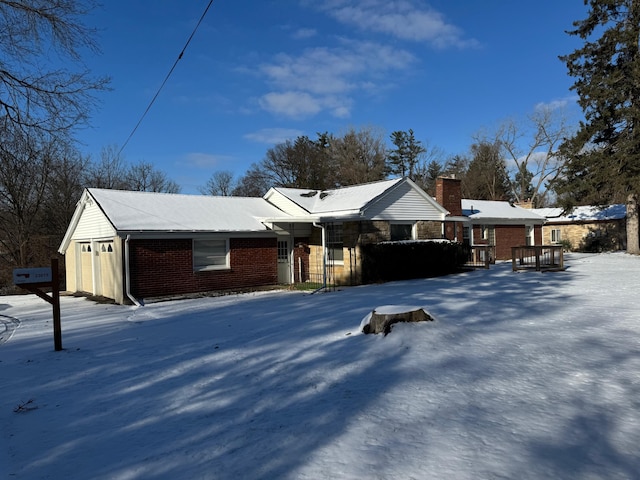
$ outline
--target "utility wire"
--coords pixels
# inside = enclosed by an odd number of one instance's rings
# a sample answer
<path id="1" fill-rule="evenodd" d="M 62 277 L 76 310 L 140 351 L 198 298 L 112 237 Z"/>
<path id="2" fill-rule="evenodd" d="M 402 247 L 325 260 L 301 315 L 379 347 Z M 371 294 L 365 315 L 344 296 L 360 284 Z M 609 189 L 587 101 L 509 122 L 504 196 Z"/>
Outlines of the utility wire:
<path id="1" fill-rule="evenodd" d="M 205 17 L 214 0 L 210 0 L 204 11 L 180 53 L 166 76 L 144 112 L 133 129 L 120 149 L 118 155 L 122 152 L 130 140 L 133 136 L 152 106 L 175 69 L 178 63 L 183 56 L 188 46 L 195 34 L 198 28 Z"/>

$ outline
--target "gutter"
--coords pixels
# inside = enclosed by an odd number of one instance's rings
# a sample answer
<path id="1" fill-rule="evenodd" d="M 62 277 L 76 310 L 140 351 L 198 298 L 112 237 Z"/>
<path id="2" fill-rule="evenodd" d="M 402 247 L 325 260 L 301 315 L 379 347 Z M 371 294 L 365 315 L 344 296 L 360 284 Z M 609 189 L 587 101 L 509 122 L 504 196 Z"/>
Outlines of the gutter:
<path id="1" fill-rule="evenodd" d="M 137 307 L 141 307 L 143 305 L 131 294 L 130 287 L 130 275 L 129 260 L 130 258 L 129 243 L 131 236 L 127 235 L 125 242 L 125 271 L 126 295 Z"/>

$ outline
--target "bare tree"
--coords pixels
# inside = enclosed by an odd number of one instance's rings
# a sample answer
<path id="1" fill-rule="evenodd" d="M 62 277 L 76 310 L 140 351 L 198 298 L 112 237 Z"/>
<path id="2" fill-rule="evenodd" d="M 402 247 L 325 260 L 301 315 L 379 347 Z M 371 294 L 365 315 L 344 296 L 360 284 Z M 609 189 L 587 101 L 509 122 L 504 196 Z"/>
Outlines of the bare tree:
<path id="1" fill-rule="evenodd" d="M 116 145 L 111 145 L 102 148 L 98 162 L 92 161 L 88 167 L 85 182 L 87 187 L 111 189 L 127 189 L 128 185 L 127 178 L 127 167 L 125 163 L 124 158 Z"/>
<path id="2" fill-rule="evenodd" d="M 171 193 L 180 193 L 180 187 L 177 183 L 169 179 L 163 171 L 157 169 L 149 162 L 141 161 L 136 164 L 131 165 L 127 170 L 124 181 L 126 189 L 136 191 Z"/>
<path id="3" fill-rule="evenodd" d="M 81 62 L 81 52 L 88 50 L 94 53 L 99 49 L 93 39 L 94 31 L 81 24 L 81 17 L 85 15 L 95 6 L 93 0 L 57 0 L 53 2 L 40 0 L 0 0 L 0 117 L 4 117 L 5 122 L 23 130 L 32 129 L 41 133 L 65 135 L 79 125 L 87 122 L 88 115 L 94 104 L 93 92 L 107 88 L 108 78 L 93 78 Z"/>
<path id="4" fill-rule="evenodd" d="M 83 191 L 86 172 L 89 162 L 89 158 L 81 155 L 74 147 L 68 144 L 62 144 L 53 160 L 46 186 L 46 196 L 44 208 L 44 214 L 47 227 L 47 232 L 56 238 L 58 244 L 62 239 L 71 220 L 77 204 Z"/>
<path id="5" fill-rule="evenodd" d="M 270 177 L 264 170 L 260 164 L 256 164 L 254 163 L 244 175 L 238 181 L 232 192 L 232 196 L 256 197 L 260 197 L 267 193 L 267 192 L 272 185 Z"/>
<path id="6" fill-rule="evenodd" d="M 37 235 L 43 233 L 43 206 L 45 201 L 49 176 L 56 153 L 56 144 L 50 137 L 36 136 L 34 131 L 29 137 L 20 129 L 0 129 L 0 249 L 4 262 L 15 267 L 28 266 L 33 264 L 37 249 L 32 241 Z"/>
<path id="7" fill-rule="evenodd" d="M 499 129 L 495 137 L 500 143 L 505 156 L 513 165 L 512 172 L 513 198 L 518 202 L 529 200 L 536 205 L 541 205 L 545 203 L 549 188 L 560 175 L 564 161 L 558 151 L 559 146 L 570 133 L 570 129 L 562 112 L 548 107 L 543 107 L 535 110 L 524 123 L 519 123 L 513 120 L 506 121 Z"/>
<path id="8" fill-rule="evenodd" d="M 231 171 L 221 170 L 213 173 L 204 187 L 200 187 L 199 190 L 203 195 L 224 196 L 228 196 L 232 195 L 235 187 L 234 176 Z"/>
<path id="9" fill-rule="evenodd" d="M 330 154 L 332 158 L 332 163 L 338 166 L 338 174 L 336 182 L 344 186 L 380 180 L 385 177 L 386 169 L 386 149 L 383 133 L 371 127 L 367 127 L 359 130 L 352 128 L 340 137 L 334 138 L 330 144 Z"/>

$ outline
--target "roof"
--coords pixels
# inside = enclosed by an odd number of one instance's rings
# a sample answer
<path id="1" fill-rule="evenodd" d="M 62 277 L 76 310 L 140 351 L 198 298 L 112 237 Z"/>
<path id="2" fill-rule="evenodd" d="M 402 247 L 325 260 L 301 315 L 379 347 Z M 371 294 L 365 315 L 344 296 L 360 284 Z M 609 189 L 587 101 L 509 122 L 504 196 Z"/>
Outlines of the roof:
<path id="1" fill-rule="evenodd" d="M 274 187 L 273 190 L 286 197 L 312 215 L 331 213 L 336 214 L 343 212 L 358 212 L 395 186 L 402 182 L 402 178 L 394 179 L 326 190 L 321 190 Z"/>
<path id="2" fill-rule="evenodd" d="M 620 220 L 626 218 L 626 206 L 623 204 L 615 204 L 603 207 L 593 206 L 582 206 L 574 207 L 571 211 L 566 213 L 563 209 L 558 207 L 533 209 L 534 212 L 546 218 L 548 223 L 557 223 L 592 222 L 603 221 Z"/>
<path id="3" fill-rule="evenodd" d="M 281 217 L 284 213 L 261 198 L 207 196 L 114 190 L 90 188 L 88 192 L 118 231 L 144 231 L 197 232 L 201 231 L 214 232 L 247 232 L 266 231 L 267 227 L 261 222 L 259 218 L 277 215 Z"/>
<path id="4" fill-rule="evenodd" d="M 545 218 L 529 209 L 525 209 L 504 201 L 497 201 L 462 199 L 462 213 L 473 220 L 486 221 L 494 221 L 498 223 L 530 222 L 543 223 Z"/>

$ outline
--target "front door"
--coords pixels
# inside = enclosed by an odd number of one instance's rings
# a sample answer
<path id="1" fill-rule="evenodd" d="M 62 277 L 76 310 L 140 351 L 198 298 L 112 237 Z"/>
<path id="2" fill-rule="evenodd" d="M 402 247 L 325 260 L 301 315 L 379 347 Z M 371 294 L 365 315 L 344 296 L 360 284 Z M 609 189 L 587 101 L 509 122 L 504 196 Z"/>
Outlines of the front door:
<path id="1" fill-rule="evenodd" d="M 277 259 L 278 279 L 278 283 L 285 284 L 291 283 L 291 265 L 290 261 L 289 240 L 278 240 L 277 245 Z"/>

